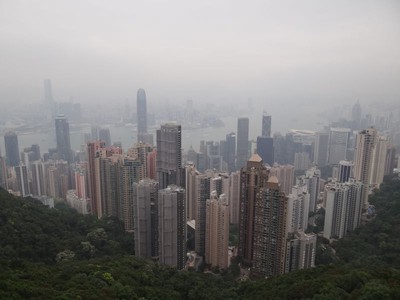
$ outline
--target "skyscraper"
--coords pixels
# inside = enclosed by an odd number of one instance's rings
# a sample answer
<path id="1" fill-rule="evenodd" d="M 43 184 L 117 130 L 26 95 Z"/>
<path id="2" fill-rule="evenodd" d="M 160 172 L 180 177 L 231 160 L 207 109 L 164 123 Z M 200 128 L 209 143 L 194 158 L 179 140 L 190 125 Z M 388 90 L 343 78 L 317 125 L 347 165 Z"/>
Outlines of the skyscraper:
<path id="1" fill-rule="evenodd" d="M 63 115 L 58 115 L 55 120 L 56 137 L 58 154 L 60 158 L 70 163 L 73 161 L 72 156 L 72 152 L 71 148 L 70 139 L 69 124 L 67 118 Z"/>
<path id="2" fill-rule="evenodd" d="M 147 105 L 146 94 L 144 90 L 145 89 L 140 88 L 137 93 L 137 133 L 138 133 L 137 137 L 137 141 L 140 142 L 148 143 L 152 145 L 153 143 L 153 137 L 147 133 Z"/>
<path id="3" fill-rule="evenodd" d="M 230 218 L 230 223 L 234 224 L 239 225 L 239 221 L 240 193 L 240 171 L 238 171 L 230 173 L 230 185 L 229 196 Z"/>
<path id="4" fill-rule="evenodd" d="M 235 158 L 236 156 L 236 134 L 232 132 L 226 135 L 226 141 L 225 146 L 222 153 L 224 161 L 227 163 L 229 172 L 232 172 L 236 170 Z"/>
<path id="5" fill-rule="evenodd" d="M 180 185 L 181 183 L 183 171 L 182 170 L 182 154 L 181 145 L 182 141 L 181 136 L 181 125 L 173 123 L 168 123 L 161 126 L 161 128 L 157 130 L 157 160 L 156 164 L 157 170 L 157 176 L 160 189 L 165 189 L 168 185 L 173 184 Z"/>
<path id="6" fill-rule="evenodd" d="M 18 142 L 18 138 L 15 132 L 6 132 L 4 136 L 5 146 L 5 150 L 7 165 L 10 166 L 18 166 L 20 162 L 19 151 Z"/>
<path id="7" fill-rule="evenodd" d="M 265 167 L 261 158 L 258 154 L 253 154 L 247 163 L 247 166 L 241 169 L 240 182 L 240 196 L 239 219 L 239 235 L 238 256 L 242 257 L 244 265 L 251 265 L 253 261 L 254 225 L 255 227 L 255 207 L 256 195 L 262 188 L 266 186 L 268 180 L 269 174 L 268 170 Z"/>
<path id="8" fill-rule="evenodd" d="M 360 225 L 362 205 L 363 185 L 361 182 L 352 180 L 345 183 L 337 183 L 328 184 L 325 188 L 325 212 L 324 231 L 323 236 L 328 239 L 334 238 L 336 239 L 345 237 Z"/>
<path id="9" fill-rule="evenodd" d="M 339 162 L 339 171 L 338 178 L 337 178 L 339 182 L 343 183 L 348 181 L 352 176 L 353 178 L 353 163 L 350 161 L 344 160 Z"/>
<path id="10" fill-rule="evenodd" d="M 156 181 L 149 179 L 145 179 L 134 185 L 137 190 L 137 196 L 134 200 L 134 213 L 135 211 L 134 226 L 135 252 L 136 256 L 148 258 L 154 258 L 158 257 L 158 184 Z"/>
<path id="11" fill-rule="evenodd" d="M 147 107 L 146 94 L 144 89 L 140 88 L 137 92 L 137 126 L 138 134 L 145 133 L 147 133 Z"/>
<path id="12" fill-rule="evenodd" d="M 214 191 L 206 204 L 206 239 L 205 246 L 206 248 L 205 253 L 206 263 L 211 265 L 212 267 L 216 266 L 222 269 L 227 269 L 229 265 L 228 258 L 229 228 L 229 211 L 228 200 L 225 194 L 223 194 L 218 197 L 216 192 Z"/>
<path id="13" fill-rule="evenodd" d="M 328 163 L 331 164 L 339 164 L 340 160 L 345 160 L 347 157 L 347 152 L 349 140 L 350 130 L 349 128 L 331 128 L 330 131 L 329 152 L 328 159 Z"/>
<path id="14" fill-rule="evenodd" d="M 286 253 L 286 265 L 285 272 L 288 272 L 303 269 L 310 268 L 315 266 L 316 247 L 317 241 L 317 236 L 313 233 L 305 234 L 303 230 L 300 230 L 295 232 L 288 235 L 288 239 Z"/>
<path id="15" fill-rule="evenodd" d="M 271 166 L 273 165 L 274 161 L 274 150 L 273 139 L 272 137 L 262 136 L 258 136 L 257 139 L 257 152 L 263 160 L 263 161 Z"/>
<path id="16" fill-rule="evenodd" d="M 249 118 L 238 118 L 237 137 L 237 162 L 236 166 L 237 168 L 241 168 L 246 165 L 246 161 L 248 160 L 249 156 Z"/>
<path id="17" fill-rule="evenodd" d="M 278 179 L 272 175 L 268 180 L 266 187 L 261 188 L 257 194 L 254 209 L 255 213 L 253 251 L 253 273 L 265 276 L 275 276 L 285 273 L 286 237 L 287 239 L 287 207 L 288 203 L 287 198 L 284 193 L 280 191 Z"/>
<path id="18" fill-rule="evenodd" d="M 314 148 L 314 158 L 313 160 L 315 164 L 319 167 L 324 167 L 327 163 L 328 149 L 329 137 L 329 133 L 319 132 L 316 133 Z"/>
<path id="19" fill-rule="evenodd" d="M 265 112 L 263 113 L 262 122 L 262 132 L 261 136 L 266 137 L 271 137 L 271 116 Z"/>
<path id="20" fill-rule="evenodd" d="M 175 185 L 170 185 L 165 189 L 159 190 L 158 199 L 158 231 L 159 263 L 177 267 L 179 269 L 184 269 L 186 258 L 186 227 L 185 190 L 182 188 Z"/>
<path id="21" fill-rule="evenodd" d="M 15 170 L 17 179 L 18 189 L 22 197 L 28 196 L 30 194 L 30 190 L 29 185 L 30 187 L 28 176 L 28 170 L 26 166 L 22 164 L 19 164 L 21 165 L 15 167 Z"/>
<path id="22" fill-rule="evenodd" d="M 309 209 L 310 212 L 315 212 L 316 210 L 319 195 L 320 183 L 320 178 L 321 174 L 320 170 L 315 167 L 313 167 L 308 170 L 307 170 L 305 175 L 296 177 L 296 185 L 305 185 L 307 188 L 308 193 L 310 194 Z"/>
<path id="23" fill-rule="evenodd" d="M 365 130 L 360 131 L 356 136 L 355 152 L 354 169 L 354 175 L 355 179 L 363 183 L 363 203 L 365 209 L 368 204 L 368 199 L 369 185 L 371 178 L 371 172 L 373 159 L 374 149 L 376 145 L 377 141 L 377 132 L 374 128 L 370 128 Z"/>

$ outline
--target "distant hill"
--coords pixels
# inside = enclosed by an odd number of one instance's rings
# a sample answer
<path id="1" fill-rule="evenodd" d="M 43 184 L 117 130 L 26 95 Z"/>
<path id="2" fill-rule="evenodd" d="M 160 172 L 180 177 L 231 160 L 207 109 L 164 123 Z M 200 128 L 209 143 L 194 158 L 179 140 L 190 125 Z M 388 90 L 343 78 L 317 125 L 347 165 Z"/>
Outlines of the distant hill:
<path id="1" fill-rule="evenodd" d="M 132 236 L 124 232 L 122 224 L 114 219 L 107 218 L 99 220 L 91 216 L 82 216 L 62 204 L 50 209 L 33 199 L 22 199 L 11 195 L 4 191 L 0 191 L 0 299 L 398 299 L 400 294 L 400 181 L 395 178 L 387 178 L 385 182 L 370 200 L 376 206 L 377 216 L 374 220 L 354 232 L 352 236 L 338 242 L 331 247 L 327 245 L 319 250 L 319 261 L 325 264 L 312 269 L 295 272 L 268 279 L 250 280 L 240 283 L 235 279 L 237 270 L 231 269 L 223 274 L 205 274 L 188 271 L 180 271 L 132 256 L 133 247 Z"/>

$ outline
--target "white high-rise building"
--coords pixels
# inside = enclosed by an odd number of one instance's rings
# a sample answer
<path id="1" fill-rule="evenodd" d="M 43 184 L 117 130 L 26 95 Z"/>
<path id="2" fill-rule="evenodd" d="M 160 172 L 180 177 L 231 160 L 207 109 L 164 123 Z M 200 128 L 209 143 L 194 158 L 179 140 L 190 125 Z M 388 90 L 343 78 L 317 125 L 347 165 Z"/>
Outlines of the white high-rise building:
<path id="1" fill-rule="evenodd" d="M 137 191 L 136 193 L 137 197 L 133 200 L 134 206 L 134 212 L 135 214 L 134 221 L 135 256 L 150 258 L 154 258 L 158 257 L 158 242 L 157 238 L 158 234 L 158 184 L 155 180 L 147 179 L 143 179 L 138 184 L 134 183 L 134 187 Z"/>
<path id="2" fill-rule="evenodd" d="M 362 205 L 363 183 L 351 180 L 345 183 L 334 182 L 325 186 L 325 213 L 324 232 L 323 236 L 328 239 L 336 238 L 337 239 L 345 237 L 360 225 Z"/>
<path id="3" fill-rule="evenodd" d="M 218 197 L 216 192 L 214 191 L 206 204 L 206 228 L 205 253 L 206 263 L 211 265 L 212 267 L 216 266 L 222 269 L 227 269 L 229 265 L 228 256 L 229 232 L 229 209 L 227 197 L 223 194 Z"/>
<path id="4" fill-rule="evenodd" d="M 370 173 L 370 179 L 369 183 L 373 186 L 379 187 L 383 180 L 385 173 L 386 160 L 387 156 L 387 152 L 389 145 L 389 143 L 387 139 L 381 136 L 377 138 L 376 144 L 373 150 L 373 152 Z"/>
<path id="5" fill-rule="evenodd" d="M 171 185 L 164 189 L 160 190 L 158 196 L 158 232 L 159 262 L 166 265 L 175 266 L 179 269 L 183 269 L 186 261 L 186 221 L 185 198 L 185 190 L 182 188 L 175 185 Z"/>
<path id="6" fill-rule="evenodd" d="M 301 230 L 305 231 L 308 225 L 308 221 L 310 196 L 307 190 L 307 185 L 303 184 L 302 186 L 294 186 L 291 193 L 288 197 L 287 227 L 287 233 L 292 233 L 296 231 Z"/>
<path id="7" fill-rule="evenodd" d="M 308 170 L 307 170 L 305 175 L 296 177 L 296 185 L 300 186 L 305 185 L 307 186 L 307 190 L 310 195 L 309 210 L 311 212 L 315 212 L 317 207 L 317 205 L 320 189 L 320 177 L 321 175 L 320 170 L 315 167 L 313 167 Z"/>
<path id="8" fill-rule="evenodd" d="M 359 132 L 356 137 L 355 151 L 354 170 L 354 176 L 356 180 L 360 181 L 365 185 L 363 186 L 364 192 L 362 197 L 363 201 L 364 208 L 368 208 L 368 201 L 369 185 L 371 181 L 371 175 L 374 170 L 372 166 L 374 151 L 378 139 L 377 132 L 374 128 L 370 128 Z"/>

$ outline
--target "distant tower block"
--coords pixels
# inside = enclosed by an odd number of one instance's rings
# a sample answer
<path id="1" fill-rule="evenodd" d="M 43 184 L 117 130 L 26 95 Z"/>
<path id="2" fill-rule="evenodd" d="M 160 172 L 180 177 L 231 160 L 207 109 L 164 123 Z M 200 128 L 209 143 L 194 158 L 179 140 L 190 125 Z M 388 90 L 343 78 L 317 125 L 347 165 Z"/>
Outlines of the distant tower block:
<path id="1" fill-rule="evenodd" d="M 145 89 L 139 89 L 137 93 L 137 126 L 138 134 L 142 134 L 147 133 L 147 109 L 146 94 L 144 90 Z"/>

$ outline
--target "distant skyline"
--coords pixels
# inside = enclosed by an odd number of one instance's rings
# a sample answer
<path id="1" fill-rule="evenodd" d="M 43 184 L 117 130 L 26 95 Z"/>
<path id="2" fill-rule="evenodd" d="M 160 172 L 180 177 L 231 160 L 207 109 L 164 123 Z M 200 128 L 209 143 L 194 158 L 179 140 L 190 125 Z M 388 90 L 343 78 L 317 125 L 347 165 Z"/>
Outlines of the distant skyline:
<path id="1" fill-rule="evenodd" d="M 272 113 L 281 107 L 311 105 L 323 108 L 327 104 L 354 103 L 358 98 L 361 103 L 376 101 L 396 102 L 400 97 L 400 1 L 394 1 L 243 1 L 134 1 L 36 1 L 2 0 L 0 4 L 0 103 L 20 101 L 44 101 L 43 79 L 52 79 L 54 101 L 69 101 L 71 97 L 82 104 L 131 99 L 135 99 L 136 91 L 142 87 L 148 92 L 149 105 L 165 101 L 184 103 L 188 98 L 197 102 L 244 103 L 252 99 L 254 106 L 261 106 Z"/>

